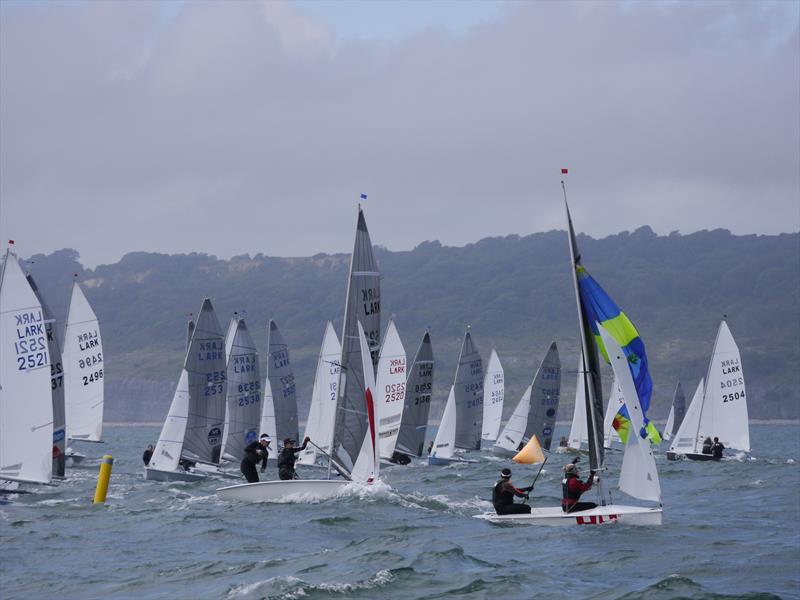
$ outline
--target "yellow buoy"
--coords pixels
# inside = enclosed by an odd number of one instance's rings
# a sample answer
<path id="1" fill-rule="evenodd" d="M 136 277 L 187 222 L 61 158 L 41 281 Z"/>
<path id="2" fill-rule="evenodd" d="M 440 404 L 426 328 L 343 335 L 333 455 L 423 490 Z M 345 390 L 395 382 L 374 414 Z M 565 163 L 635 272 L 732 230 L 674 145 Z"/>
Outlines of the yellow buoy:
<path id="1" fill-rule="evenodd" d="M 105 503 L 110 477 L 113 463 L 113 456 L 111 455 L 107 454 L 102 457 L 93 503 Z"/>

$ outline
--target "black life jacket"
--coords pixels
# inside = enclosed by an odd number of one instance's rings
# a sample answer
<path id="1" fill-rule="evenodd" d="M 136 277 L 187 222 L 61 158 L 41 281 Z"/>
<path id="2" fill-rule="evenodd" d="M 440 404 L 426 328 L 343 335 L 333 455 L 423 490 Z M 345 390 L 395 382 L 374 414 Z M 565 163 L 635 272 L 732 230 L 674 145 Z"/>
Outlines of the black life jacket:
<path id="1" fill-rule="evenodd" d="M 496 484 L 493 489 L 492 503 L 495 508 L 506 506 L 514 504 L 514 496 L 513 492 L 507 489 L 503 489 L 508 480 L 505 479 L 501 479 Z"/>

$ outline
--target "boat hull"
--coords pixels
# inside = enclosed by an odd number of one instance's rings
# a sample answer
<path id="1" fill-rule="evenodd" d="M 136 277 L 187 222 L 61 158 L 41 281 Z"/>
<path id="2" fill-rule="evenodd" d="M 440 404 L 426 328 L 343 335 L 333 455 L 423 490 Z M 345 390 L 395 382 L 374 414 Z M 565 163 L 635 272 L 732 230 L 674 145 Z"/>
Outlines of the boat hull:
<path id="1" fill-rule="evenodd" d="M 559 507 L 533 508 L 530 514 L 501 515 L 494 513 L 483 513 L 473 517 L 495 523 L 504 523 L 549 526 L 592 525 L 621 524 L 641 526 L 656 526 L 662 524 L 662 508 L 619 505 L 607 505 L 584 511 L 566 513 Z"/>
<path id="2" fill-rule="evenodd" d="M 255 503 L 260 502 L 284 502 L 294 500 L 316 500 L 334 497 L 346 486 L 352 482 L 345 480 L 281 480 L 242 484 L 218 488 L 216 492 L 219 498 L 225 500 Z"/>
<path id="3" fill-rule="evenodd" d="M 144 469 L 144 479 L 150 481 L 163 481 L 161 482 L 177 481 L 192 482 L 204 480 L 207 478 L 207 474 L 190 471 L 167 471 L 146 467 Z"/>
<path id="4" fill-rule="evenodd" d="M 428 458 L 428 465 L 433 466 L 441 466 L 448 465 L 454 463 L 476 463 L 478 460 L 467 459 L 456 457 L 450 458 L 434 457 L 432 456 Z"/>
<path id="5" fill-rule="evenodd" d="M 685 453 L 667 452 L 666 454 L 667 460 L 674 461 L 685 459 L 702 462 L 711 461 L 715 461 L 713 455 L 700 453 Z"/>
<path id="6" fill-rule="evenodd" d="M 74 451 L 68 447 L 65 452 L 65 461 L 73 465 L 81 464 L 86 458 L 87 455 Z"/>

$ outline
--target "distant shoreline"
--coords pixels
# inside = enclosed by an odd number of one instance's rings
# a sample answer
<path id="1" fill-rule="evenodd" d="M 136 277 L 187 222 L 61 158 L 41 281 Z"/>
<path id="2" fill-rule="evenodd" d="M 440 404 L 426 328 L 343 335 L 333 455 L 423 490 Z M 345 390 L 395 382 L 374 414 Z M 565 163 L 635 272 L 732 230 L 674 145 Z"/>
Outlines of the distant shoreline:
<path id="1" fill-rule="evenodd" d="M 750 424 L 755 425 L 796 425 L 800 424 L 800 419 L 750 419 Z M 104 426 L 109 427 L 119 427 L 123 426 L 130 427 L 159 427 L 164 424 L 161 422 L 104 422 Z M 566 426 L 571 424 L 571 421 L 557 421 L 555 425 L 561 425 Z M 661 425 L 665 424 L 665 421 L 657 420 L 654 423 Z M 299 423 L 304 427 L 306 423 Z M 430 425 L 438 426 L 438 423 Z"/>

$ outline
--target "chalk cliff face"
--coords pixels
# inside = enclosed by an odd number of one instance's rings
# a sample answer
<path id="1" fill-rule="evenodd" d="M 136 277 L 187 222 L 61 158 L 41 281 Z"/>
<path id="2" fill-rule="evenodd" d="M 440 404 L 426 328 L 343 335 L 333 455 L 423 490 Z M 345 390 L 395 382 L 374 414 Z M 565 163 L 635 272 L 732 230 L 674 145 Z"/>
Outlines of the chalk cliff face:
<path id="1" fill-rule="evenodd" d="M 75 273 L 100 319 L 107 365 L 107 420 L 161 421 L 165 415 L 184 360 L 186 323 L 189 313 L 198 311 L 204 296 L 211 297 L 223 325 L 235 310 L 245 317 L 264 361 L 268 319 L 275 318 L 291 350 L 302 420 L 307 413 L 317 356 L 327 320 L 340 332 L 349 256 L 345 254 L 292 258 L 237 256 L 225 261 L 204 254 L 168 255 L 137 252 L 126 255 L 118 263 L 85 270 L 75 250 L 32 256 L 27 263 L 62 328 L 71 286 Z M 598 240 L 580 235 L 578 241 L 585 266 L 635 323 L 646 344 L 655 388 L 650 416 L 665 418 L 677 379 L 690 389 L 705 374 L 719 322 L 724 313 L 742 353 L 752 418 L 800 418 L 800 251 L 800 234 L 735 236 L 724 230 L 659 236 L 645 227 Z M 394 252 L 378 247 L 375 252 L 382 274 L 382 311 L 394 317 L 408 356 L 412 357 L 426 328 L 430 326 L 436 362 L 432 419 L 440 415 L 453 377 L 464 326 L 468 325 L 485 360 L 495 346 L 506 371 L 506 418 L 530 380 L 552 339 L 558 342 L 563 368 L 561 419 L 569 417 L 574 386 L 578 335 L 565 232 L 553 231 L 521 237 L 488 238 L 464 247 L 447 247 L 428 241 L 410 251 Z"/>

